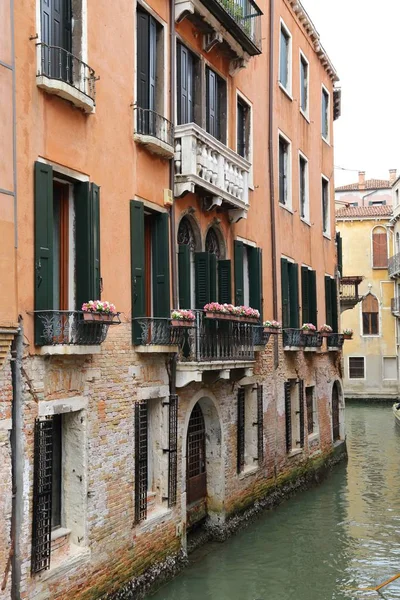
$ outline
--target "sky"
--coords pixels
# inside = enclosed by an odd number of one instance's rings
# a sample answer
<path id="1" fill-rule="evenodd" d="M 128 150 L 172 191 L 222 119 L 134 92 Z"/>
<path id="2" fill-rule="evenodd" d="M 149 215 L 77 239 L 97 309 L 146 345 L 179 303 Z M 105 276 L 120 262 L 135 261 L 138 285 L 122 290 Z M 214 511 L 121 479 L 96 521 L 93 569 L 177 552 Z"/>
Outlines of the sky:
<path id="1" fill-rule="evenodd" d="M 322 43 L 338 73 L 340 80 L 338 84 L 342 89 L 342 115 L 334 125 L 335 165 L 355 171 L 335 170 L 335 186 L 358 181 L 357 171 L 364 170 L 367 178 L 389 179 L 388 170 L 395 167 L 400 174 L 400 144 L 398 130 L 400 119 L 400 74 L 398 69 L 400 56 L 400 0 L 302 0 L 303 5 L 320 35 Z"/>

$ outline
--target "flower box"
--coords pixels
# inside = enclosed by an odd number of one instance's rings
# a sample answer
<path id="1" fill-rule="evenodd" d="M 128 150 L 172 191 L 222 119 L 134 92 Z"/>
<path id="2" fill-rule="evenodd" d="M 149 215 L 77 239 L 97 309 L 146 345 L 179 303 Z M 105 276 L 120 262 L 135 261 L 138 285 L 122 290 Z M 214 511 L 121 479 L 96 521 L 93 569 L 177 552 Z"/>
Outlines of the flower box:
<path id="1" fill-rule="evenodd" d="M 353 334 L 344 333 L 343 336 L 344 340 L 351 340 L 353 338 Z"/>
<path id="2" fill-rule="evenodd" d="M 264 333 L 274 334 L 276 335 L 280 333 L 282 331 L 278 328 L 268 327 L 264 327 L 263 332 L 264 330 Z"/>
<path id="3" fill-rule="evenodd" d="M 240 316 L 238 320 L 244 323 L 257 324 L 259 323 L 259 319 L 255 317 Z"/>
<path id="4" fill-rule="evenodd" d="M 308 330 L 302 330 L 302 334 L 307 336 L 316 335 L 317 332 L 316 331 Z"/>
<path id="5" fill-rule="evenodd" d="M 322 337 L 324 338 L 328 338 L 331 334 L 332 333 L 328 332 L 322 331 L 324 332 L 319 332 Z"/>
<path id="6" fill-rule="evenodd" d="M 114 322 L 114 319 L 117 315 L 117 313 L 92 312 L 91 312 L 83 312 L 83 320 L 87 322 L 96 322 L 104 324 L 110 324 Z"/>
<path id="7" fill-rule="evenodd" d="M 236 321 L 241 320 L 240 317 L 232 314 L 209 311 L 206 311 L 205 315 L 207 319 L 215 319 L 219 320 Z"/>
<path id="8" fill-rule="evenodd" d="M 189 328 L 194 326 L 194 321 L 185 319 L 186 320 L 180 319 L 172 319 L 171 322 L 172 327 Z"/>

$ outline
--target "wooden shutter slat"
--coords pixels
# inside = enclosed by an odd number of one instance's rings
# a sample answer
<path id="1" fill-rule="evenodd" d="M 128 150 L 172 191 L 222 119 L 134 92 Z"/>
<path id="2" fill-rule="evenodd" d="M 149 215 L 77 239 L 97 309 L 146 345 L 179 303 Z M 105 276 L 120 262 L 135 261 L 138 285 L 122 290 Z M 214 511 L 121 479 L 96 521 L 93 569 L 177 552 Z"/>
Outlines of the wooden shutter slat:
<path id="1" fill-rule="evenodd" d="M 337 253 L 337 262 L 339 274 L 339 278 L 343 276 L 343 251 L 342 238 L 340 232 L 336 232 Z"/>
<path id="2" fill-rule="evenodd" d="M 36 419 L 34 431 L 34 463 L 33 486 L 33 511 L 32 534 L 32 546 L 31 569 L 32 573 L 37 573 L 50 568 L 51 542 L 52 487 L 53 481 L 52 473 L 53 471 L 53 456 L 52 452 L 53 444 L 53 418 L 49 417 L 44 420 Z"/>
<path id="3" fill-rule="evenodd" d="M 195 253 L 195 285 L 196 305 L 196 309 L 203 309 L 205 304 L 210 303 L 210 255 L 206 252 Z"/>
<path id="4" fill-rule="evenodd" d="M 285 428 L 286 446 L 286 450 L 288 454 L 291 451 L 292 447 L 292 432 L 291 409 L 291 383 L 288 381 L 284 383 L 285 414 Z"/>
<path id="5" fill-rule="evenodd" d="M 317 290 L 316 275 L 316 271 L 309 271 L 308 277 L 309 289 L 309 314 L 310 322 L 317 326 L 317 319 L 318 321 L 317 312 Z"/>
<path id="6" fill-rule="evenodd" d="M 53 170 L 51 166 L 36 161 L 34 170 L 35 176 L 35 272 L 35 298 L 34 302 L 35 310 L 49 310 L 53 309 L 53 263 L 54 259 L 53 250 Z M 39 318 L 35 317 L 35 345 L 43 345 L 44 341 L 43 334 L 43 323 Z"/>
<path id="7" fill-rule="evenodd" d="M 295 263 L 289 263 L 289 298 L 290 320 L 290 327 L 295 328 L 299 328 L 299 303 L 298 282 L 298 265 Z"/>
<path id="8" fill-rule="evenodd" d="M 332 323 L 332 327 L 334 332 L 338 332 L 339 325 L 338 324 L 338 308 L 337 287 L 337 283 L 335 279 L 331 279 L 331 297 Z"/>
<path id="9" fill-rule="evenodd" d="M 262 310 L 263 306 L 262 297 L 262 249 L 248 246 L 249 276 L 249 302 L 251 307 L 257 309 L 260 313 L 262 321 Z"/>
<path id="10" fill-rule="evenodd" d="M 178 246 L 178 268 L 179 290 L 179 307 L 182 309 L 187 309 L 192 308 L 191 303 L 191 267 L 190 246 L 182 244 Z"/>
<path id="11" fill-rule="evenodd" d="M 245 390 L 243 387 L 239 387 L 237 397 L 237 472 L 239 473 L 243 470 L 245 462 Z"/>
<path id="12" fill-rule="evenodd" d="M 231 302 L 231 260 L 218 260 L 218 301 L 223 304 L 225 303 L 230 304 Z"/>
<path id="13" fill-rule="evenodd" d="M 298 383 L 299 387 L 299 420 L 300 440 L 299 440 L 301 448 L 304 448 L 305 434 L 305 422 L 304 399 L 304 381 L 300 379 Z"/>
<path id="14" fill-rule="evenodd" d="M 149 108 L 149 95 L 150 89 L 149 82 L 150 54 L 149 50 L 150 44 L 149 21 L 150 17 L 145 11 L 138 9 L 137 12 L 137 74 L 137 102 L 138 106 L 145 109 Z"/>
<path id="15" fill-rule="evenodd" d="M 160 317 L 169 318 L 170 314 L 170 279 L 169 266 L 170 262 L 169 257 L 169 216 L 165 213 L 158 213 L 154 218 L 152 234 L 152 251 L 153 259 L 152 263 L 153 271 L 153 313 L 154 317 Z"/>
<path id="16" fill-rule="evenodd" d="M 302 303 L 302 322 L 307 323 L 312 322 L 310 319 L 310 315 L 309 304 L 310 300 L 309 279 L 309 268 L 301 266 L 301 281 Z"/>
<path id="17" fill-rule="evenodd" d="M 387 234 L 374 232 L 372 237 L 373 241 L 373 267 L 378 268 L 386 268 L 388 264 L 387 249 Z"/>
<path id="18" fill-rule="evenodd" d="M 216 254 L 210 253 L 209 257 L 210 271 L 210 302 L 217 302 L 217 259 Z"/>
<path id="19" fill-rule="evenodd" d="M 132 317 L 141 317 L 145 315 L 145 263 L 144 240 L 144 206 L 142 202 L 131 199 L 130 206 L 131 247 L 131 280 L 132 302 Z M 133 344 L 140 344 L 142 338 L 141 329 L 138 323 L 134 321 L 132 329 Z"/>
<path id="20" fill-rule="evenodd" d="M 282 308 L 282 325 L 284 329 L 290 327 L 289 301 L 289 283 L 288 262 L 285 258 L 281 258 L 281 286 Z"/>
<path id="21" fill-rule="evenodd" d="M 243 242 L 236 240 L 234 242 L 234 267 L 235 289 L 235 304 L 239 306 L 244 305 L 244 277 L 243 256 L 244 250 L 243 246 Z"/>
<path id="22" fill-rule="evenodd" d="M 325 276 L 325 293 L 326 315 L 326 324 L 331 325 L 329 326 L 333 327 L 332 303 L 331 283 L 331 279 L 329 276 Z"/>
<path id="23" fill-rule="evenodd" d="M 148 108 L 153 111 L 155 111 L 156 93 L 156 68 L 157 70 L 156 59 L 157 54 L 156 51 L 157 25 L 155 19 L 150 16 L 149 19 L 149 104 Z M 150 115 L 150 122 L 154 127 L 153 116 L 154 115 Z"/>
<path id="24" fill-rule="evenodd" d="M 100 187 L 93 182 L 91 185 L 91 222 L 90 226 L 91 232 L 91 285 L 92 289 L 90 295 L 97 299 L 101 299 L 101 271 L 100 252 L 101 248 L 100 239 Z"/>

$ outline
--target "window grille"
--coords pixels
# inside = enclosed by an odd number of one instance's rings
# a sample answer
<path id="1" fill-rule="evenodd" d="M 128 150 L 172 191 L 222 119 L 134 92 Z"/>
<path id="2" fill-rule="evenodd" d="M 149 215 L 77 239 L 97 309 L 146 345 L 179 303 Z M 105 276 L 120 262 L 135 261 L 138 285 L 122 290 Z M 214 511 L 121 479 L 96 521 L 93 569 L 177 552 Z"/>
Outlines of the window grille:
<path id="1" fill-rule="evenodd" d="M 264 456 L 263 430 L 263 385 L 258 385 L 257 388 L 257 432 L 258 454 L 258 460 L 259 466 L 263 462 Z"/>
<path id="2" fill-rule="evenodd" d="M 285 409 L 285 414 L 286 436 L 286 449 L 288 453 L 292 448 L 292 431 L 291 408 L 291 381 L 284 382 Z"/>
<path id="3" fill-rule="evenodd" d="M 168 480 L 168 506 L 171 507 L 176 505 L 177 493 L 177 429 L 178 407 L 178 396 L 175 394 L 171 394 L 169 400 L 169 457 Z"/>
<path id="4" fill-rule="evenodd" d="M 300 436 L 299 443 L 301 448 L 304 448 L 304 441 L 305 437 L 304 433 L 305 425 L 304 399 L 304 383 L 303 379 L 298 381 L 299 389 L 299 422 Z"/>
<path id="5" fill-rule="evenodd" d="M 243 470 L 245 462 L 245 391 L 243 387 L 238 388 L 237 405 L 237 473 L 239 473 Z"/>
<path id="6" fill-rule="evenodd" d="M 349 379 L 363 379 L 365 376 L 365 357 L 349 357 Z"/>
<path id="7" fill-rule="evenodd" d="M 313 433 L 314 429 L 314 425 L 313 404 L 313 388 L 311 387 L 307 387 L 306 390 L 306 395 L 307 417 L 307 430 L 309 435 Z"/>
<path id="8" fill-rule="evenodd" d="M 147 492 L 148 470 L 148 407 L 147 400 L 135 403 L 135 522 L 139 523 L 147 518 Z"/>
<path id="9" fill-rule="evenodd" d="M 37 419 L 35 422 L 34 433 L 34 466 L 33 489 L 33 512 L 32 535 L 32 553 L 31 568 L 32 574 L 37 573 L 50 568 L 51 540 L 52 489 L 53 449 L 53 418 L 49 417 L 44 420 Z"/>

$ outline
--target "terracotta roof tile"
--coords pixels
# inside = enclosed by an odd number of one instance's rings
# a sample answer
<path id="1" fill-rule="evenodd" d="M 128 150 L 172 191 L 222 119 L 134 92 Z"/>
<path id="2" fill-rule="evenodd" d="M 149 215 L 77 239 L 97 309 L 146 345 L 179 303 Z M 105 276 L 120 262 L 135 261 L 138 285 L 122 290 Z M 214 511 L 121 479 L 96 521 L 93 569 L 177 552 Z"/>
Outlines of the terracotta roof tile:
<path id="1" fill-rule="evenodd" d="M 388 205 L 378 205 L 374 206 L 360 207 L 355 207 L 341 208 L 336 211 L 336 218 L 347 217 L 369 217 L 390 216 L 393 211 L 393 207 Z"/>
<path id="2" fill-rule="evenodd" d="M 364 186 L 362 190 L 360 190 L 358 182 L 342 186 L 336 188 L 336 191 L 359 191 L 377 189 L 389 189 L 393 186 L 389 180 L 372 179 L 368 179 L 370 180 L 366 180 Z"/>

